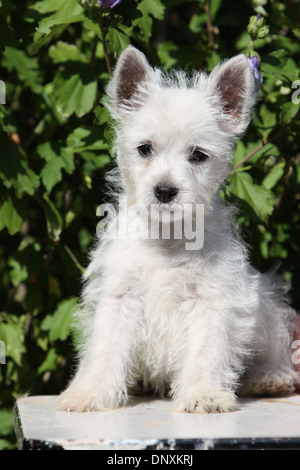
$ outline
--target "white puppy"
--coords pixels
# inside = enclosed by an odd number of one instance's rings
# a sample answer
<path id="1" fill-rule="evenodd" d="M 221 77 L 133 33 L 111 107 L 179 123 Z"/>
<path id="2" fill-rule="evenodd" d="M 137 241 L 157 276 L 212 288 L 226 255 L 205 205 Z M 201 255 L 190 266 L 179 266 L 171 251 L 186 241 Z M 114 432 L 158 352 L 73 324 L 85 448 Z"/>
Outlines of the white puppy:
<path id="1" fill-rule="evenodd" d="M 292 363 L 292 342 L 296 315 L 285 300 L 286 289 L 271 276 L 262 275 L 249 266 L 244 246 L 238 237 L 232 209 L 218 198 L 220 186 L 230 171 L 230 161 L 236 137 L 244 132 L 250 120 L 256 96 L 254 79 L 245 56 L 239 55 L 216 67 L 211 74 L 196 73 L 190 78 L 180 71 L 169 76 L 150 67 L 143 54 L 129 46 L 120 57 L 108 89 L 110 111 L 116 122 L 116 158 L 119 172 L 114 174 L 122 206 L 91 254 L 91 262 L 86 272 L 81 307 L 77 316 L 83 336 L 77 371 L 69 386 L 59 398 L 59 409 L 75 411 L 112 409 L 125 404 L 131 389 L 137 383 L 162 395 L 167 392 L 174 400 L 174 410 L 199 413 L 226 412 L 236 409 L 236 395 L 241 393 L 256 395 L 291 393 L 299 379 Z M 148 222 L 158 221 L 159 235 L 152 237 L 108 237 L 109 232 L 128 217 L 127 210 L 136 203 L 147 209 L 140 221 L 151 235 Z M 181 225 L 187 217 L 201 226 L 205 244 L 199 249 L 187 244 L 187 237 L 161 236 L 163 222 L 160 215 L 171 213 L 171 226 L 180 220 L 179 207 L 188 207 L 187 215 L 182 211 Z M 204 206 L 204 217 L 197 219 L 197 210 Z"/>

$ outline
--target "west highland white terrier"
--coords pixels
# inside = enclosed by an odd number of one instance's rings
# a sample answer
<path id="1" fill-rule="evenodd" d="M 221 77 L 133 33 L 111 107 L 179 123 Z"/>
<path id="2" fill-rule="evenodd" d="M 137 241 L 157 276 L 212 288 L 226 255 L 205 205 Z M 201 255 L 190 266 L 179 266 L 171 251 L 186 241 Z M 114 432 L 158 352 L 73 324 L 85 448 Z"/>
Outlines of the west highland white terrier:
<path id="1" fill-rule="evenodd" d="M 249 123 L 257 95 L 254 78 L 245 55 L 239 55 L 215 67 L 210 75 L 197 72 L 191 77 L 180 71 L 168 75 L 150 66 L 142 53 L 129 46 L 120 56 L 108 89 L 108 107 L 117 124 L 115 145 L 118 170 L 111 176 L 119 189 L 120 208 L 107 225 L 91 254 L 91 260 L 85 274 L 81 305 L 76 317 L 83 335 L 76 374 L 58 400 L 59 409 L 77 411 L 113 409 L 125 404 L 136 383 L 162 396 L 166 394 L 174 400 L 174 410 L 193 413 L 229 412 L 236 408 L 238 395 L 271 395 L 291 393 L 299 381 L 292 359 L 292 346 L 296 315 L 286 300 L 286 287 L 272 275 L 262 275 L 249 265 L 245 247 L 239 238 L 232 208 L 220 200 L 219 188 L 230 172 L 230 161 L 237 137 L 243 133 Z M 135 217 L 127 213 L 134 205 L 140 208 L 139 225 L 145 225 L 148 236 L 109 236 L 116 228 L 134 221 Z M 182 227 L 188 218 L 196 227 L 192 232 L 203 241 L 194 245 L 183 229 L 181 238 L 170 231 L 168 237 L 161 235 L 166 224 L 162 215 L 169 215 L 169 228 Z M 152 223 L 159 232 L 154 234 Z"/>

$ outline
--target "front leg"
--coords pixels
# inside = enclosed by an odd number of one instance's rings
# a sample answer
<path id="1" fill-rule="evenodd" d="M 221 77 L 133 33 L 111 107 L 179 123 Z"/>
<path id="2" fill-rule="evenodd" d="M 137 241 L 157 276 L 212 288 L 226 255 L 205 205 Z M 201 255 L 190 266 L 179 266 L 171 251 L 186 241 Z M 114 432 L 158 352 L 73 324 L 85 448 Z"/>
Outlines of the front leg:
<path id="1" fill-rule="evenodd" d="M 91 335 L 88 340 L 86 349 L 83 353 L 76 375 L 68 387 L 60 396 L 58 400 L 58 409 L 68 411 L 98 411 L 116 408 L 121 405 L 126 403 L 127 397 L 127 382 L 132 362 L 131 354 L 136 336 L 136 331 L 141 309 L 140 302 L 126 294 L 120 295 L 115 294 L 107 295 L 100 302 L 96 310 L 91 331 Z"/>
<path id="2" fill-rule="evenodd" d="M 185 356 L 179 371 L 172 385 L 172 394 L 175 401 L 175 411 L 194 413 L 216 413 L 233 411 L 237 406 L 235 391 L 238 375 L 238 369 L 242 369 L 242 364 L 243 340 L 239 341 L 242 332 L 235 332 L 235 320 L 229 311 L 215 309 L 207 304 L 202 305 L 199 301 L 190 315 L 186 341 Z"/>

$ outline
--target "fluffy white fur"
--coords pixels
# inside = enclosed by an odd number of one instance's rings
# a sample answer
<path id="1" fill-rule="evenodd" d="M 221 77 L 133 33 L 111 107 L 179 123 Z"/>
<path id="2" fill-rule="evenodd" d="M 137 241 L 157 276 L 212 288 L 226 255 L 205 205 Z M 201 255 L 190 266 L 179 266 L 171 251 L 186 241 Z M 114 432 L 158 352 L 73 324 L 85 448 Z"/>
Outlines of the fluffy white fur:
<path id="1" fill-rule="evenodd" d="M 120 57 L 108 90 L 110 111 L 116 122 L 116 150 L 118 170 L 113 177 L 122 197 L 126 196 L 129 204 L 157 204 L 153 187 L 162 183 L 178 187 L 178 195 L 161 209 L 169 211 L 173 204 L 205 204 L 204 245 L 201 250 L 186 251 L 186 240 L 143 239 L 99 240 L 91 254 L 91 262 L 86 272 L 81 307 L 76 316 L 83 335 L 77 371 L 69 386 L 59 397 L 59 409 L 76 411 L 113 409 L 126 403 L 131 389 L 138 383 L 162 395 L 166 393 L 174 399 L 174 410 L 200 413 L 227 412 L 235 409 L 237 393 L 256 395 L 291 393 L 299 380 L 291 360 L 295 313 L 285 300 L 286 289 L 274 277 L 260 274 L 249 265 L 245 249 L 237 234 L 232 209 L 220 201 L 218 194 L 220 186 L 230 172 L 230 161 L 236 137 L 247 128 L 256 99 L 254 81 L 245 56 L 237 56 L 216 67 L 211 74 L 197 73 L 190 77 L 180 72 L 167 76 L 149 66 L 143 54 L 130 46 Z M 210 158 L 196 165 L 189 160 L 189 155 L 194 147 L 201 148 Z M 153 154 L 146 159 L 139 154 L 138 146 L 150 142 Z M 121 211 L 117 216 L 120 221 L 124 215 Z"/>

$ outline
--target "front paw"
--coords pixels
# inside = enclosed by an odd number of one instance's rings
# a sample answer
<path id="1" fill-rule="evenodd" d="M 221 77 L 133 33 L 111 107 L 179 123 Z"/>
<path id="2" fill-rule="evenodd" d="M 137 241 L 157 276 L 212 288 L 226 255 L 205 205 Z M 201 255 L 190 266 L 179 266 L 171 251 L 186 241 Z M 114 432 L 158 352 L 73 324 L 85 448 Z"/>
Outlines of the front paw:
<path id="1" fill-rule="evenodd" d="M 175 411 L 190 413 L 197 413 L 201 414 L 218 413 L 230 412 L 237 409 L 237 403 L 235 395 L 232 391 L 228 390 L 216 390 L 218 391 L 203 392 L 199 392 L 193 396 L 189 397 L 184 397 L 178 400 L 175 405 Z"/>
<path id="2" fill-rule="evenodd" d="M 61 411 L 78 412 L 108 411 L 115 409 L 125 401 L 125 398 L 113 393 L 109 394 L 99 390 L 95 394 L 95 389 L 88 390 L 83 387 L 70 385 L 58 398 L 56 404 L 57 410 Z"/>

